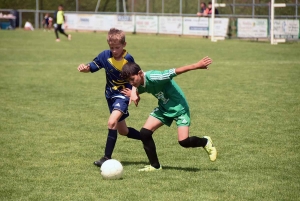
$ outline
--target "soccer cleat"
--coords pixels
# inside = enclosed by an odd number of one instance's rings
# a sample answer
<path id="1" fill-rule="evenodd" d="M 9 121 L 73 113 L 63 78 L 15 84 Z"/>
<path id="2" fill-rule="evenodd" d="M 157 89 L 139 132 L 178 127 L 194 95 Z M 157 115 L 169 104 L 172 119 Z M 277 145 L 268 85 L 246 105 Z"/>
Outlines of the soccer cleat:
<path id="1" fill-rule="evenodd" d="M 68 40 L 71 40 L 71 34 L 68 35 Z"/>
<path id="2" fill-rule="evenodd" d="M 60 42 L 60 39 L 56 39 L 56 42 Z"/>
<path id="3" fill-rule="evenodd" d="M 109 160 L 109 158 L 108 158 L 104 156 L 105 157 L 103 157 L 99 160 L 98 161 L 94 161 L 94 165 L 99 166 L 97 167 L 101 167 L 103 163 L 107 160 Z"/>
<path id="4" fill-rule="evenodd" d="M 206 152 L 207 152 L 211 161 L 215 161 L 217 157 L 217 151 L 213 144 L 213 143 L 210 137 L 208 136 L 203 136 L 203 138 L 206 138 L 208 140 L 206 146 L 204 148 Z"/>
<path id="5" fill-rule="evenodd" d="M 138 171 L 143 172 L 157 171 L 162 170 L 162 169 L 161 165 L 158 169 L 153 167 L 154 166 L 148 165 L 147 165 L 143 168 L 138 170 Z"/>

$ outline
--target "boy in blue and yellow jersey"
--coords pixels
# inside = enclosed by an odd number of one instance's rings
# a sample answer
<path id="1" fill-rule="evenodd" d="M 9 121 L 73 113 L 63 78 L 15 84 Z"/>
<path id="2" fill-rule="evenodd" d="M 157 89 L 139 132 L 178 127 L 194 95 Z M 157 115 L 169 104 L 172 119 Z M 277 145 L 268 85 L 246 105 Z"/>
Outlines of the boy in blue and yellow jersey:
<path id="1" fill-rule="evenodd" d="M 136 88 L 139 94 L 146 92 L 151 94 L 158 99 L 158 106 L 151 113 L 143 127 L 140 131 L 141 139 L 143 143 L 144 149 L 149 160 L 150 164 L 139 170 L 140 171 L 153 171 L 162 169 L 157 156 L 155 143 L 152 137 L 153 132 L 163 125 L 170 126 L 174 120 L 177 126 L 178 134 L 178 141 L 181 146 L 185 148 L 203 147 L 208 154 L 211 161 L 215 161 L 217 156 L 217 151 L 212 142 L 211 138 L 207 136 L 200 138 L 196 136 L 189 137 L 190 115 L 189 107 L 185 96 L 183 92 L 173 79 L 173 77 L 191 70 L 202 69 L 208 69 L 208 66 L 213 62 L 209 57 L 205 57 L 196 63 L 178 68 L 174 68 L 169 70 L 159 71 L 154 70 L 145 72 L 142 71 L 138 64 L 134 63 L 129 63 L 125 64 L 122 70 L 121 75 L 122 78 L 128 80 L 130 84 Z M 121 92 L 129 97 L 131 94 L 131 89 L 125 89 Z M 132 93 L 136 93 L 135 88 L 134 88 Z"/>
<path id="2" fill-rule="evenodd" d="M 105 50 L 98 55 L 93 61 L 87 64 L 80 64 L 77 69 L 81 72 L 95 72 L 103 68 L 106 72 L 106 79 L 105 94 L 110 113 L 110 116 L 108 120 L 108 134 L 106 143 L 105 152 L 104 156 L 100 160 L 93 162 L 96 166 L 100 167 L 104 162 L 112 157 L 113 150 L 117 139 L 117 133 L 127 136 L 129 138 L 140 140 L 140 136 L 139 132 L 133 128 L 127 126 L 125 120 L 129 115 L 128 110 L 129 100 L 131 99 L 121 93 L 120 90 L 127 88 L 131 89 L 132 87 L 128 82 L 124 80 L 120 77 L 120 73 L 124 64 L 128 62 L 134 62 L 134 58 L 124 49 L 126 45 L 125 38 L 125 34 L 123 31 L 113 28 L 108 32 L 107 40 L 110 50 Z M 134 92 L 133 96 L 134 102 L 137 106 L 138 102 L 138 98 Z"/>

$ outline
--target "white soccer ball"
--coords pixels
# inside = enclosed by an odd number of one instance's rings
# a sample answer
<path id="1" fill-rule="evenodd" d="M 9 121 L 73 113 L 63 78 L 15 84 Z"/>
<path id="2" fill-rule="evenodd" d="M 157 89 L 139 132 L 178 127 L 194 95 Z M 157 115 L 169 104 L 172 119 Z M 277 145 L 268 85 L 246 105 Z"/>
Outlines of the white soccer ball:
<path id="1" fill-rule="evenodd" d="M 114 179 L 118 179 L 122 178 L 123 172 L 123 167 L 121 163 L 117 160 L 113 159 L 108 159 L 110 160 L 105 161 L 102 165 L 100 169 L 102 177 L 105 179 L 110 179 L 110 180 Z"/>

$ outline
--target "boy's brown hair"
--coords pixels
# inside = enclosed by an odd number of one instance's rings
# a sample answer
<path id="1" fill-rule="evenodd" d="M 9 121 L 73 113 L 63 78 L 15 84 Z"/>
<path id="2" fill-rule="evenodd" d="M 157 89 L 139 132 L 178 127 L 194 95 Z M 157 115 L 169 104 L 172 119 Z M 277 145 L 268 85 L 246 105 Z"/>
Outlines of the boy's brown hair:
<path id="1" fill-rule="evenodd" d="M 114 43 L 118 43 L 125 44 L 125 33 L 121 30 L 115 28 L 111 28 L 108 33 L 107 37 L 107 41 L 109 44 Z"/>
<path id="2" fill-rule="evenodd" d="M 133 62 L 127 62 L 123 67 L 121 73 L 120 72 L 120 77 L 125 80 L 128 80 L 130 76 L 134 75 L 138 75 L 138 74 L 141 70 L 140 66 L 137 64 Z"/>

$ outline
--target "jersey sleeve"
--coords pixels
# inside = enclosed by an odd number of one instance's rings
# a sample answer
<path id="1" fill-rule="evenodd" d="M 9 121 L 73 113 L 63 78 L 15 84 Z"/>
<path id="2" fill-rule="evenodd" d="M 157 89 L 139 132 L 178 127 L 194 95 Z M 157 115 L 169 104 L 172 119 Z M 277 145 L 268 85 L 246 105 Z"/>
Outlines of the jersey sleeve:
<path id="1" fill-rule="evenodd" d="M 146 75 L 151 82 L 158 83 L 162 84 L 170 81 L 173 77 L 177 76 L 176 71 L 175 73 L 175 69 L 168 69 L 170 70 L 158 71 L 150 71 L 146 73 Z"/>
<path id="2" fill-rule="evenodd" d="M 89 63 L 90 67 L 90 71 L 93 73 L 99 70 L 104 66 L 104 61 L 103 63 L 104 59 L 103 58 L 105 57 L 104 52 L 102 52 L 96 57 L 95 57 L 93 61 Z"/>

